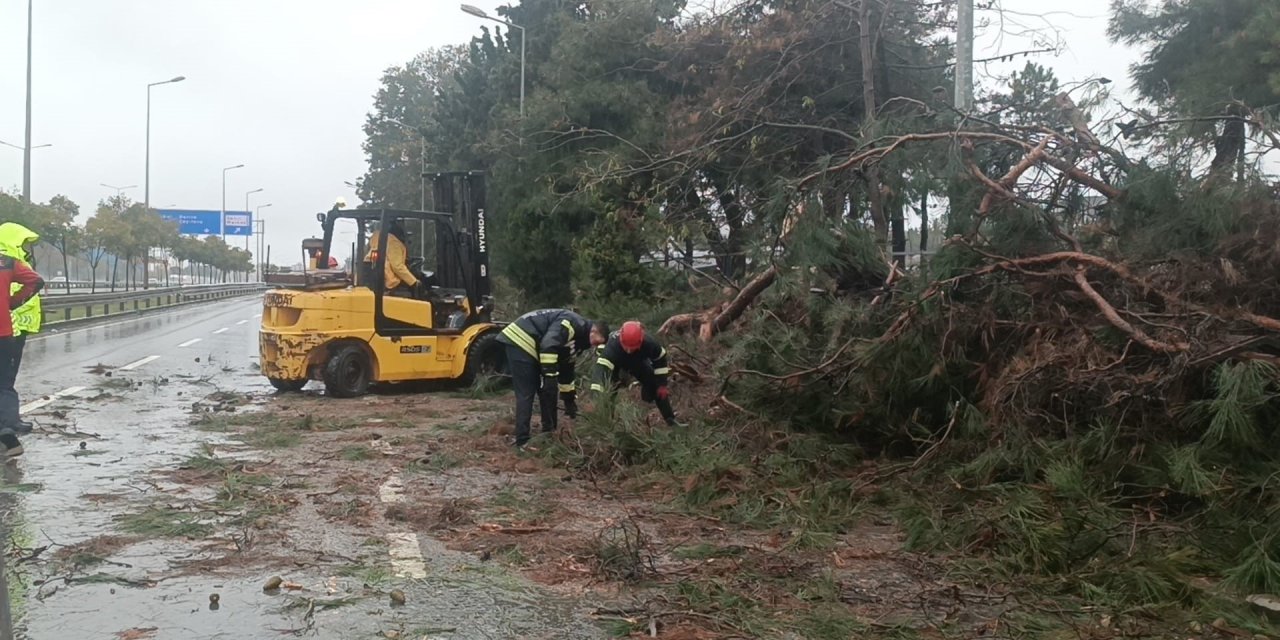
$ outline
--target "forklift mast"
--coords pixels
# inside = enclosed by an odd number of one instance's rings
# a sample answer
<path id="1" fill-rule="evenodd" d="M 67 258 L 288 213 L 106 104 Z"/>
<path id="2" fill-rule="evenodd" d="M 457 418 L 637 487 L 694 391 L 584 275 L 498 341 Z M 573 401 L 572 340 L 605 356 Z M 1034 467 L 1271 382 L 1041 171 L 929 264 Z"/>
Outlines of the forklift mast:
<path id="1" fill-rule="evenodd" d="M 436 236 L 438 268 L 437 277 L 442 287 L 469 290 L 471 309 L 488 308 L 492 293 L 489 269 L 489 240 L 486 233 L 485 175 L 482 171 L 438 172 L 433 176 L 434 209 L 452 215 L 457 238 L 449 238 L 440 233 Z"/>

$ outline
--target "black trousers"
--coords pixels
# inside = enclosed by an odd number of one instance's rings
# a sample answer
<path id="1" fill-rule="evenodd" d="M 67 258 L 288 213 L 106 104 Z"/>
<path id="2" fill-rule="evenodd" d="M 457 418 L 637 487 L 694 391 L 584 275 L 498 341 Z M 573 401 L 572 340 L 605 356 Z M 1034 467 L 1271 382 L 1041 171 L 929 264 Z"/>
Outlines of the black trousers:
<path id="1" fill-rule="evenodd" d="M 621 383 L 620 374 L 624 371 L 636 380 L 641 385 L 641 399 L 646 402 L 652 402 L 656 405 L 665 421 L 669 424 L 673 424 L 676 420 L 673 408 L 670 403 L 669 399 L 665 400 L 657 397 L 658 380 L 650 363 L 643 362 L 624 369 L 620 367 L 615 368 L 611 381 L 612 386 L 616 389 Z"/>
<path id="2" fill-rule="evenodd" d="M 531 423 L 534 399 L 537 398 L 541 413 L 541 425 L 544 432 L 554 431 L 557 426 L 558 388 L 556 378 L 543 376 L 540 363 L 522 349 L 511 345 L 506 345 L 507 357 L 516 398 L 515 418 L 516 422 L 516 445 L 522 445 L 528 442 L 531 436 Z"/>
<path id="3" fill-rule="evenodd" d="M 0 433 L 10 432 L 18 426 L 20 401 L 15 388 L 16 379 L 22 356 L 22 352 L 26 341 L 25 336 L 15 337 L 0 337 Z"/>

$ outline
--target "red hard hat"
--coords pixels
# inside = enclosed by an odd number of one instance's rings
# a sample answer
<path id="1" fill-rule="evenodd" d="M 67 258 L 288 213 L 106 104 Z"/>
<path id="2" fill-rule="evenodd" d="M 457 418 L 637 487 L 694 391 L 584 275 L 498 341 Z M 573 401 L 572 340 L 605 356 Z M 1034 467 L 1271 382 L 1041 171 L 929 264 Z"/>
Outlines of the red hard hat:
<path id="1" fill-rule="evenodd" d="M 338 262 L 335 257 L 330 256 L 328 260 L 328 265 L 330 269 L 336 269 L 338 266 Z"/>
<path id="2" fill-rule="evenodd" d="M 636 321 L 627 321 L 621 326 L 619 338 L 622 348 L 627 352 L 634 352 L 640 348 L 644 339 L 644 329 L 640 322 Z"/>

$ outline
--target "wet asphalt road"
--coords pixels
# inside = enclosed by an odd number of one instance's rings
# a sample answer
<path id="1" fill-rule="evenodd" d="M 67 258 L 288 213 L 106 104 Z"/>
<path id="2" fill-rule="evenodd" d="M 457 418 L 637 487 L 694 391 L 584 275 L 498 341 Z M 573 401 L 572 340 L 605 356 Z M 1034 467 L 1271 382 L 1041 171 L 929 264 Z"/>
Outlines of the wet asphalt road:
<path id="1" fill-rule="evenodd" d="M 151 470 L 170 468 L 221 436 L 196 430 L 189 425 L 191 404 L 218 390 L 262 395 L 273 392 L 256 367 L 261 298 L 245 297 L 38 335 L 27 344 L 17 387 L 27 419 L 37 422 L 36 434 L 24 437 L 26 452 L 17 462 L 1 466 L 0 513 L 19 551 L 74 544 L 114 533 L 121 497 L 129 501 L 203 499 L 169 493 L 182 488 L 157 485 Z M 15 562 L 17 575 L 10 582 L 19 638 L 116 639 L 130 629 L 156 629 L 137 638 L 197 640 L 223 638 L 341 638 L 370 637 L 372 629 L 394 624 L 451 630 L 431 638 L 597 637 L 599 632 L 572 615 L 573 604 L 555 605 L 504 575 L 478 573 L 472 562 L 425 538 L 413 541 L 417 558 L 429 558 L 427 572 L 404 584 L 419 604 L 390 615 L 365 602 L 303 619 L 303 613 L 262 597 L 263 574 L 205 577 L 176 572 L 173 564 L 206 556 L 206 550 L 192 543 L 155 540 L 129 546 L 100 571 L 115 579 L 159 582 L 147 588 L 132 588 L 116 582 L 66 582 L 63 576 L 42 574 L 40 564 Z M 325 549 L 355 555 L 359 542 L 321 531 Z M 222 608 L 210 611 L 206 596 L 211 592 L 222 593 Z M 484 577 L 459 582 L 459 574 Z"/>

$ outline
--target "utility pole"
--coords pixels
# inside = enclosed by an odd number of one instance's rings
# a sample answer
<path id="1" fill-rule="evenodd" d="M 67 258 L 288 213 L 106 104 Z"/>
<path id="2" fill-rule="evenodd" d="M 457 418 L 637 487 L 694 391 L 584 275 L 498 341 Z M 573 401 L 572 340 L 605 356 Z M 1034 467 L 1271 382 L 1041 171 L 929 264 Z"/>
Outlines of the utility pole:
<path id="1" fill-rule="evenodd" d="M 973 71 L 974 15 L 974 5 L 973 0 L 958 0 L 955 81 L 955 108 L 960 112 L 966 114 L 972 111 L 974 98 Z"/>
<path id="2" fill-rule="evenodd" d="M 23 183 L 22 200 L 27 203 L 31 203 L 31 161 L 32 139 L 32 35 L 33 31 L 32 26 L 33 0 L 28 0 L 27 60 L 26 77 L 25 133 Z"/>

